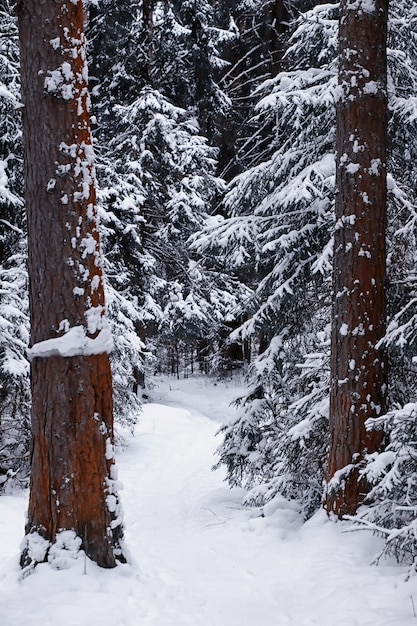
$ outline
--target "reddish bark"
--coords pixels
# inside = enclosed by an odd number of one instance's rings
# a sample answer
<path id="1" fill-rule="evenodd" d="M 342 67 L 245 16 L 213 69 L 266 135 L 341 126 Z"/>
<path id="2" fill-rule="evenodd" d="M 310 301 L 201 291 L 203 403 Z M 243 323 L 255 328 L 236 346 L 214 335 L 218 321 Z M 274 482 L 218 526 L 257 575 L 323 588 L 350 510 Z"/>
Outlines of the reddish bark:
<path id="1" fill-rule="evenodd" d="M 360 476 L 360 468 L 363 464 L 365 455 L 380 449 L 383 442 L 383 433 L 367 432 L 364 421 L 385 412 L 387 375 L 385 353 L 376 346 L 385 333 L 386 304 L 385 299 L 386 149 L 387 115 L 386 80 L 386 44 L 388 0 L 374 0 L 375 10 L 370 12 L 373 3 L 360 1 L 354 7 L 350 0 L 342 0 L 340 5 L 339 60 L 339 80 L 341 93 L 337 108 L 337 170 L 336 223 L 334 253 L 334 297 L 331 360 L 330 426 L 330 445 L 327 475 L 330 482 L 337 471 L 349 466 L 340 484 L 331 483 L 328 490 L 327 508 L 338 515 L 353 514 L 367 493 L 368 485 Z"/>
<path id="2" fill-rule="evenodd" d="M 18 6 L 21 61 L 26 200 L 28 232 L 31 327 L 31 345 L 59 337 L 75 326 L 83 328 L 87 338 L 93 339 L 105 332 L 104 296 L 97 224 L 96 195 L 92 154 L 84 38 L 83 30 L 85 17 L 82 1 L 62 0 L 53 2 L 38 0 L 22 0 Z M 89 356 L 80 346 L 72 357 L 58 353 L 40 357 L 35 345 L 32 364 L 32 418 L 33 438 L 32 469 L 28 521 L 26 528 L 27 537 L 37 532 L 53 545 L 60 530 L 72 530 L 80 537 L 86 554 L 103 567 L 110 567 L 123 558 L 120 543 L 122 528 L 117 516 L 117 495 L 114 491 L 112 445 L 113 438 L 112 389 L 109 355 L 96 348 Z M 22 554 L 22 565 L 30 563 L 33 559 L 29 544 Z"/>

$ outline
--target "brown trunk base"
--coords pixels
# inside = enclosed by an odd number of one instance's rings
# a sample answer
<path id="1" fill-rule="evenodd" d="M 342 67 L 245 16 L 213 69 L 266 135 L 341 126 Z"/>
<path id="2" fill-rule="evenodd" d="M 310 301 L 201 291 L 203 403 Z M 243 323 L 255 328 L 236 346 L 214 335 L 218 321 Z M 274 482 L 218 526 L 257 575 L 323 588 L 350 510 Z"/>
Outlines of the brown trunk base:
<path id="1" fill-rule="evenodd" d="M 32 415 L 33 441 L 31 486 L 26 536 L 36 533 L 53 545 L 62 531 L 73 531 L 80 540 L 80 549 L 85 550 L 86 555 L 102 567 L 114 567 L 117 561 L 125 562 L 121 545 L 123 532 L 112 448 L 112 394 L 111 377 L 108 354 L 88 356 L 37 358 L 32 362 Z M 35 559 L 27 545 L 22 556 L 22 565 L 27 565 Z M 42 560 L 48 560 L 48 547 Z"/>

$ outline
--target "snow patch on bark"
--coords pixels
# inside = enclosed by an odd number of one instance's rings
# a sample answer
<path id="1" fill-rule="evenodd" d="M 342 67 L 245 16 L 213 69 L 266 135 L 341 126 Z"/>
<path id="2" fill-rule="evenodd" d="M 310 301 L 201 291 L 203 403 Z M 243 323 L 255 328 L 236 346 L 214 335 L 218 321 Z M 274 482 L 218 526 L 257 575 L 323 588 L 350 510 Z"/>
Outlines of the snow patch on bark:
<path id="1" fill-rule="evenodd" d="M 47 553 L 50 547 L 51 543 L 43 537 L 37 532 L 32 532 L 24 537 L 23 541 L 21 545 L 21 551 L 27 553 L 28 561 L 35 563 L 40 563 L 45 561 Z"/>
<path id="2" fill-rule="evenodd" d="M 351 0 L 347 5 L 347 10 L 360 12 L 371 14 L 376 12 L 375 0 Z"/>
<path id="3" fill-rule="evenodd" d="M 344 322 L 341 326 L 339 331 L 341 336 L 346 336 L 348 335 L 348 331 L 349 329 L 347 324 L 345 323 Z"/>
<path id="4" fill-rule="evenodd" d="M 81 538 L 72 530 L 63 530 L 56 535 L 55 541 L 50 547 L 48 555 L 48 561 L 53 569 L 59 570 L 68 569 L 73 566 L 79 555 L 82 542 Z"/>
<path id="5" fill-rule="evenodd" d="M 63 336 L 45 340 L 37 343 L 27 350 L 27 355 L 29 362 L 38 357 L 45 358 L 53 356 L 69 357 L 76 356 L 86 356 L 102 354 L 111 352 L 113 347 L 113 341 L 110 329 L 106 326 L 103 327 L 95 338 L 87 337 L 85 326 L 75 326 L 67 331 Z"/>
<path id="6" fill-rule="evenodd" d="M 26 554 L 28 564 L 23 572 L 23 576 L 28 573 L 39 563 L 48 562 L 53 569 L 59 570 L 68 569 L 74 565 L 79 555 L 82 542 L 81 538 L 76 534 L 74 530 L 62 530 L 56 534 L 54 542 L 49 541 L 43 537 L 37 532 L 32 532 L 26 535 L 21 545 L 22 552 Z"/>

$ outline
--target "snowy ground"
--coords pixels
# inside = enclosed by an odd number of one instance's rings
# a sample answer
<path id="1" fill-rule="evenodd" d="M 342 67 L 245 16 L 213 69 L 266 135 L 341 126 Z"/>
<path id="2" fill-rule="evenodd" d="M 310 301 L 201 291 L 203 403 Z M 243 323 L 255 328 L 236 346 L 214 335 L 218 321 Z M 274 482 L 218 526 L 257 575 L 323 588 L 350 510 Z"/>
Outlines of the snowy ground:
<path id="1" fill-rule="evenodd" d="M 392 563 L 370 565 L 380 548 L 379 540 L 366 533 L 344 533 L 345 525 L 328 522 L 322 512 L 303 525 L 296 512 L 282 502 L 268 508 L 265 518 L 241 506 L 242 491 L 227 489 L 222 471 L 212 472 L 213 452 L 218 443 L 215 437 L 219 424 L 231 410 L 226 407 L 237 390 L 237 382 L 213 385 L 200 379 L 173 380 L 152 391 L 152 403 L 146 405 L 134 437 L 126 450 L 118 455 L 119 476 L 124 484 L 122 495 L 125 511 L 126 539 L 135 564 L 106 571 L 80 557 L 69 570 L 55 571 L 48 565 L 40 565 L 31 576 L 19 581 L 18 552 L 23 530 L 27 493 L 0 497 L 0 626 L 370 626 L 417 626 L 417 578 L 405 581 L 404 570 Z"/>

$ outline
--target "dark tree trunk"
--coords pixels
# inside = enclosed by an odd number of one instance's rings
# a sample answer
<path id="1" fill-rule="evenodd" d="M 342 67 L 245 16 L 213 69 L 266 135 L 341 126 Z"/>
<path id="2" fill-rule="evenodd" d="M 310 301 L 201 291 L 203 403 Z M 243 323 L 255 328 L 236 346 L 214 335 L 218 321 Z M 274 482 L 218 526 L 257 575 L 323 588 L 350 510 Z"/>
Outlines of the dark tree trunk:
<path id="1" fill-rule="evenodd" d="M 284 0 L 272 0 L 263 4 L 262 11 L 253 10 L 237 3 L 226 3 L 231 5 L 228 9 L 235 20 L 240 32 L 238 38 L 225 47 L 225 59 L 229 64 L 222 82 L 228 95 L 234 100 L 234 108 L 232 114 L 223 125 L 220 136 L 219 172 L 228 181 L 254 163 L 248 160 L 245 153 L 237 155 L 237 141 L 241 140 L 240 131 L 247 126 L 248 117 L 253 116 L 253 89 L 267 79 L 284 70 L 283 58 L 287 47 L 289 15 Z M 223 15 L 225 20 L 228 13 L 224 8 Z"/>
<path id="2" fill-rule="evenodd" d="M 275 0 L 272 6 L 271 13 L 272 13 L 271 28 L 271 41 L 270 45 L 271 53 L 271 71 L 273 77 L 282 70 L 282 60 L 285 53 L 285 46 L 282 36 L 286 29 L 286 25 L 288 17 L 283 0 Z"/>
<path id="3" fill-rule="evenodd" d="M 349 0 L 342 0 L 340 5 L 339 60 L 340 97 L 337 108 L 337 184 L 334 259 L 334 300 L 331 357 L 330 436 L 327 508 L 338 515 L 353 514 L 366 495 L 368 486 L 359 474 L 366 454 L 382 448 L 383 433 L 367 432 L 365 426 L 366 419 L 385 413 L 387 373 L 384 350 L 377 346 L 385 331 L 386 306 L 385 298 L 386 156 L 387 108 L 386 83 L 386 47 L 388 0 L 376 0 L 372 3 L 359 0 L 355 9 Z M 334 475 L 341 469 L 343 474 Z"/>
<path id="4" fill-rule="evenodd" d="M 112 386 L 108 352 L 111 348 L 111 339 L 104 315 L 104 298 L 97 219 L 95 182 L 91 140 L 84 32 L 84 11 L 82 1 L 64 0 L 56 1 L 22 0 L 18 6 L 21 60 L 26 197 L 28 232 L 31 323 L 32 399 L 32 419 L 33 437 L 32 470 L 26 541 L 22 557 L 22 566 L 47 558 L 61 531 L 73 531 L 88 556 L 103 567 L 113 567 L 117 559 L 124 560 L 120 544 L 122 534 L 112 449 L 113 439 Z M 30 547 L 39 535 L 46 540 L 44 554 L 35 556 Z"/>
<path id="5" fill-rule="evenodd" d="M 144 70 L 145 75 L 144 76 L 146 84 L 152 84 L 153 47 L 153 24 L 154 4 L 154 0 L 143 0 L 142 5 L 143 35 L 147 61 Z"/>

